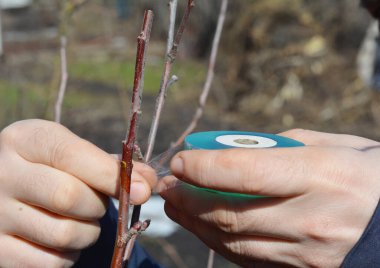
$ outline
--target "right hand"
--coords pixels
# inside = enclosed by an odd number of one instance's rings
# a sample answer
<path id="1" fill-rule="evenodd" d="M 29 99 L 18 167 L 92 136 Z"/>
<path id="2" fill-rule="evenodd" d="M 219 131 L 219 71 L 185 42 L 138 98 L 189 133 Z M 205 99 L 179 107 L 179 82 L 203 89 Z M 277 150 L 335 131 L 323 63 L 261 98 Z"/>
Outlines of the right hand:
<path id="1" fill-rule="evenodd" d="M 0 267 L 6 268 L 11 267 L 71 267 L 78 258 L 81 250 L 95 243 L 100 233 L 98 221 L 106 212 L 107 196 L 117 197 L 119 190 L 119 161 L 114 157 L 101 150 L 92 144 L 78 137 L 61 125 L 51 122 L 40 120 L 27 120 L 15 123 L 4 129 L 0 135 Z M 135 204 L 141 204 L 149 198 L 151 190 L 155 183 L 155 173 L 146 165 L 135 163 L 132 179 L 131 202 Z"/>
<path id="2" fill-rule="evenodd" d="M 304 130 L 294 130 L 280 134 L 303 142 L 307 146 L 288 148 L 245 149 L 238 148 L 222 150 L 193 150 L 180 152 L 172 159 L 171 170 L 176 177 L 169 176 L 161 180 L 158 186 L 158 191 L 165 200 L 165 211 L 169 217 L 196 235 L 211 248 L 228 259 L 245 267 L 340 267 L 344 259 L 360 238 L 368 224 L 379 202 L 380 194 L 380 142 L 355 136 L 323 133 Z M 229 198 L 194 189 L 181 181 L 200 187 L 227 192 L 266 196 L 268 198 Z"/>

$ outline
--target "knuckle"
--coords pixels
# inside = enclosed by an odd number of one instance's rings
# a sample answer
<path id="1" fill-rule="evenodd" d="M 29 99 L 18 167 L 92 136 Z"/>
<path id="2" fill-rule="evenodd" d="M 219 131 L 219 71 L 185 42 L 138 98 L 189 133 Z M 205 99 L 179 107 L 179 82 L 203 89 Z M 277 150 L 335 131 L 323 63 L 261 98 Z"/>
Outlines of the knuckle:
<path id="1" fill-rule="evenodd" d="M 16 140 L 18 143 L 20 139 L 29 139 L 28 142 L 38 142 L 41 137 L 45 139 L 41 139 L 44 143 L 39 142 L 38 144 L 42 146 L 46 144 L 47 135 L 52 131 L 50 130 L 54 127 L 60 126 L 59 124 L 48 121 L 37 119 L 29 119 L 27 120 L 22 120 L 11 124 L 3 129 L 0 133 L 0 143 L 5 144 L 13 144 Z"/>
<path id="2" fill-rule="evenodd" d="M 54 247 L 58 249 L 65 250 L 69 250 L 73 249 L 76 240 L 79 240 L 77 236 L 76 235 L 76 227 L 74 223 L 70 221 L 61 221 L 58 225 L 54 232 L 52 236 L 52 242 Z"/>
<path id="3" fill-rule="evenodd" d="M 92 245 L 96 243 L 99 238 L 101 231 L 101 229 L 98 223 L 96 223 L 95 226 L 96 226 L 93 230 L 93 234 L 88 236 L 88 241 L 86 243 L 85 247 L 91 246 Z"/>
<path id="4" fill-rule="evenodd" d="M 246 254 L 245 249 L 246 246 L 245 246 L 243 241 L 234 239 L 233 241 L 230 236 L 225 236 L 223 237 L 222 238 L 222 244 L 225 248 L 226 251 L 233 255 L 238 256 L 243 256 Z"/>
<path id="5" fill-rule="evenodd" d="M 108 200 L 105 196 L 103 199 L 102 197 L 101 203 L 100 205 L 93 209 L 94 210 L 89 212 L 91 212 L 91 218 L 95 219 L 99 219 L 103 217 L 106 213 L 107 212 Z"/>
<path id="6" fill-rule="evenodd" d="M 333 151 L 329 150 L 320 150 L 316 152 L 312 157 L 316 160 L 315 170 L 319 173 L 321 177 L 338 186 L 338 189 L 344 190 L 352 187 L 352 184 L 357 184 L 358 182 L 357 177 L 363 175 L 362 168 L 353 168 L 356 163 L 360 163 L 360 159 L 355 157 L 361 152 L 358 152 L 353 149 L 347 148 L 336 150 Z M 316 159 L 320 159 L 319 161 Z"/>
<path id="7" fill-rule="evenodd" d="M 62 184 L 58 186 L 56 190 L 54 192 L 52 199 L 52 204 L 53 208 L 56 212 L 63 213 L 67 213 L 71 211 L 75 208 L 77 204 L 81 194 L 81 190 L 77 183 L 71 182 L 65 182 L 62 186 Z"/>
<path id="8" fill-rule="evenodd" d="M 223 234 L 219 236 L 219 242 L 213 245 L 216 251 L 228 259 L 239 265 L 242 265 L 242 267 L 252 267 L 252 250 L 246 241 L 233 238 L 227 234 Z M 260 248 L 254 248 L 255 255 Z"/>
<path id="9" fill-rule="evenodd" d="M 49 152 L 49 159 L 52 166 L 57 167 L 55 166 L 59 166 L 62 168 L 66 167 L 65 166 L 65 162 L 73 156 L 74 150 L 73 152 L 72 148 L 76 147 L 71 145 L 73 144 L 69 144 L 66 140 L 62 139 L 62 140 L 54 142 L 52 148 Z"/>
<path id="10" fill-rule="evenodd" d="M 79 227 L 77 222 L 69 221 L 62 221 L 59 226 L 55 231 L 54 229 L 53 242 L 52 240 L 53 245 L 56 249 L 69 251 L 76 250 L 81 250 L 90 246 L 94 244 L 98 239 L 101 231 L 100 227 L 98 223 L 88 223 L 85 227 L 85 232 L 79 232 Z"/>
<path id="11" fill-rule="evenodd" d="M 237 213 L 227 210 L 218 210 L 214 213 L 213 220 L 214 222 L 219 229 L 227 233 L 239 233 L 240 229 L 240 226 L 238 218 Z"/>
<path id="12" fill-rule="evenodd" d="M 335 233 L 337 233 L 336 227 L 332 219 L 320 215 L 318 216 L 310 216 L 306 217 L 302 220 L 300 229 L 302 234 L 306 239 L 310 239 L 319 242 L 330 242 L 333 238 Z"/>
<path id="13" fill-rule="evenodd" d="M 285 132 L 283 134 L 297 140 L 298 139 L 300 139 L 310 134 L 312 132 L 309 130 L 307 130 L 299 128 L 294 128 L 296 129 L 292 129 Z"/>
<path id="14" fill-rule="evenodd" d="M 4 128 L 0 133 L 0 143 L 3 144 L 12 144 L 15 139 L 16 141 L 17 136 L 19 132 L 17 127 L 17 123 L 14 123 Z"/>
<path id="15" fill-rule="evenodd" d="M 213 164 L 218 166 L 219 168 L 228 169 L 233 168 L 235 163 L 234 164 L 235 152 L 234 150 L 229 150 L 227 151 L 214 153 L 214 157 L 212 158 L 211 159 Z"/>

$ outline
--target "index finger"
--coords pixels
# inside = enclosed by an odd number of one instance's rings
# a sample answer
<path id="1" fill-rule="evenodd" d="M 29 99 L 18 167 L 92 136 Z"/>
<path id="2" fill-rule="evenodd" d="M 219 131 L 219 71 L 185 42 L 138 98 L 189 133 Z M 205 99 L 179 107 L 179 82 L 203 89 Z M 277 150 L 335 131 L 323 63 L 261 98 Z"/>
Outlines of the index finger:
<path id="1" fill-rule="evenodd" d="M 22 157 L 28 161 L 48 165 L 68 173 L 80 179 L 91 187 L 108 195 L 116 196 L 118 192 L 118 187 L 119 167 L 118 160 L 100 149 L 86 140 L 80 138 L 63 126 L 52 122 L 35 119 L 16 122 L 3 130 L 1 134 L 1 141 L 2 149 L 7 150 L 8 146 Z"/>
<path id="2" fill-rule="evenodd" d="M 331 178 L 337 174 L 337 166 L 343 173 L 355 160 L 351 158 L 358 152 L 348 148 L 335 148 L 332 150 L 326 147 L 306 147 L 262 149 L 239 149 L 217 150 L 201 150 L 183 151 L 176 155 L 172 161 L 171 166 L 173 174 L 183 181 L 200 187 L 209 188 L 221 191 L 259 195 L 283 197 L 303 194 L 309 189 L 317 183 L 320 183 L 322 179 Z M 349 154 L 346 150 L 352 150 L 354 154 Z"/>

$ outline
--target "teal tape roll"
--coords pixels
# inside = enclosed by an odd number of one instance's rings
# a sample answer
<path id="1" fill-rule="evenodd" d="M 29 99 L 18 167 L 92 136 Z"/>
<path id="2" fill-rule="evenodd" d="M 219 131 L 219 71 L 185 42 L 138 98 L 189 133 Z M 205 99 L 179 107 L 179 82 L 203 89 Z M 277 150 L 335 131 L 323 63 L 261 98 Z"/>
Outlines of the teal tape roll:
<path id="1" fill-rule="evenodd" d="M 262 148 L 283 148 L 304 146 L 304 144 L 298 141 L 285 137 L 272 134 L 252 132 L 236 131 L 210 131 L 208 132 L 199 132 L 188 135 L 185 139 L 185 149 L 188 150 L 198 149 L 213 150 L 217 150 L 235 148 L 245 148 L 249 149 Z M 195 187 L 197 188 L 221 195 L 240 197 L 260 198 L 263 196 L 256 196 L 244 194 L 217 191 L 212 189 Z"/>

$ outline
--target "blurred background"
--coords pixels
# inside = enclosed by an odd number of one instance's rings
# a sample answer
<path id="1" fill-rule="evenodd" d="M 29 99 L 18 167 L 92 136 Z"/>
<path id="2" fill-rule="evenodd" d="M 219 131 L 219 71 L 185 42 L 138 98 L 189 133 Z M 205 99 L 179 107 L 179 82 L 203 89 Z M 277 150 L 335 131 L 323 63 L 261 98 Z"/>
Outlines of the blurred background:
<path id="1" fill-rule="evenodd" d="M 323 131 L 358 135 L 380 140 L 380 105 L 377 28 L 367 11 L 362 9 L 358 0 L 234 0 L 229 3 L 227 20 L 224 29 L 216 67 L 216 75 L 204 115 L 197 130 L 241 130 L 276 133 L 292 128 L 305 128 Z M 67 55 L 69 75 L 67 90 L 63 106 L 62 123 L 74 132 L 109 152 L 116 153 L 121 151 L 120 143 L 126 133 L 130 104 L 130 96 L 134 72 L 136 38 L 139 33 L 144 9 L 154 9 L 155 19 L 146 67 L 142 122 L 139 131 L 139 142 L 144 150 L 163 68 L 168 20 L 168 1 L 134 0 L 70 0 L 75 9 L 64 12 L 63 1 L 41 0 L 0 0 L 1 11 L 0 64 L 0 129 L 15 121 L 28 118 L 53 119 L 53 111 L 60 80 L 59 33 L 64 32 L 68 39 Z M 173 71 L 180 79 L 169 91 L 157 138 L 156 154 L 165 151 L 189 123 L 197 105 L 199 95 L 204 83 L 211 46 L 219 11 L 220 0 L 197 1 L 183 39 Z M 159 231 L 147 232 L 140 240 L 155 257 L 169 267 L 204 267 L 207 262 L 207 248 L 192 235 L 161 218 L 151 224 Z M 215 267 L 236 267 L 219 256 Z M 179 1 L 178 21 L 187 1 Z M 153 209 L 152 218 L 165 214 L 162 210 Z"/>

